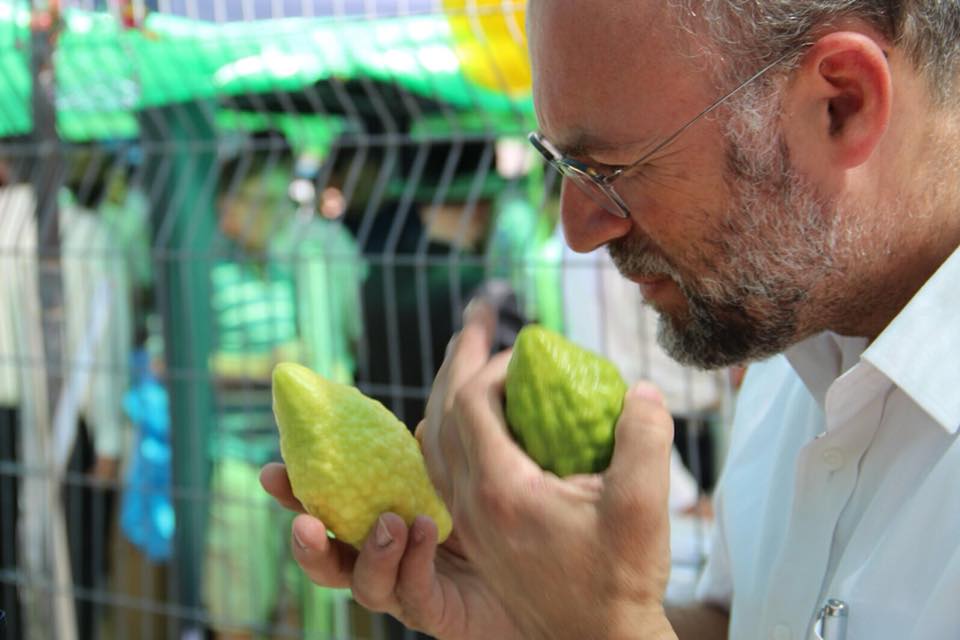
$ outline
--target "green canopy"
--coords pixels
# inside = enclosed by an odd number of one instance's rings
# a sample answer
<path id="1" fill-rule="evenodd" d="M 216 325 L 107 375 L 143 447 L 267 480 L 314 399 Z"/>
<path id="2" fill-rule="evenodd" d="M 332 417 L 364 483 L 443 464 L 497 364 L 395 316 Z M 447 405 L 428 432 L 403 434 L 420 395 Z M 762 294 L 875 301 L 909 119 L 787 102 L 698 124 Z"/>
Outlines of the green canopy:
<path id="1" fill-rule="evenodd" d="M 236 110 L 235 100 L 246 97 L 244 104 L 262 112 L 255 96 L 272 96 L 267 109 L 278 113 L 299 111 L 350 117 L 350 106 L 336 90 L 311 94 L 311 88 L 356 83 L 374 84 L 388 100 L 413 96 L 419 105 L 432 105 L 453 123 L 460 113 L 484 113 L 484 119 L 470 118 L 452 128 L 520 131 L 533 119 L 530 95 L 515 97 L 476 85 L 462 72 L 449 21 L 443 14 L 378 19 L 346 18 L 298 18 L 217 24 L 156 13 L 150 14 L 143 29 L 126 29 L 109 13 L 72 9 L 64 13 L 64 27 L 57 42 L 54 63 L 56 71 L 58 127 L 62 138 L 74 141 L 137 137 L 136 110 L 199 100 L 214 100 Z M 0 137 L 27 133 L 31 130 L 29 48 L 29 12 L 22 2 L 0 0 Z M 410 105 L 388 103 L 386 109 L 410 109 Z M 321 98 L 333 94 L 341 101 Z M 296 95 L 299 102 L 284 99 Z"/>

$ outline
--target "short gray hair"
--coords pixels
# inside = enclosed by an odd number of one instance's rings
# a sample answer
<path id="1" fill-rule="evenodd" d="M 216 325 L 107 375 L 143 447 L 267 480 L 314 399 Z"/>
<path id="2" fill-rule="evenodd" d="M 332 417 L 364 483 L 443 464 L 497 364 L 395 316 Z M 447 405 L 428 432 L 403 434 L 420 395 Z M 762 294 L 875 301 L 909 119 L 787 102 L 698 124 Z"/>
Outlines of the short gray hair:
<path id="1" fill-rule="evenodd" d="M 909 59 L 928 81 L 933 99 L 942 106 L 957 99 L 957 77 L 960 66 L 960 0 L 672 0 L 684 11 L 681 20 L 688 24 L 695 19 L 706 30 L 721 54 L 728 55 L 737 62 L 759 67 L 776 59 L 785 53 L 798 50 L 821 28 L 838 19 L 852 17 L 863 20 L 904 51 Z"/>

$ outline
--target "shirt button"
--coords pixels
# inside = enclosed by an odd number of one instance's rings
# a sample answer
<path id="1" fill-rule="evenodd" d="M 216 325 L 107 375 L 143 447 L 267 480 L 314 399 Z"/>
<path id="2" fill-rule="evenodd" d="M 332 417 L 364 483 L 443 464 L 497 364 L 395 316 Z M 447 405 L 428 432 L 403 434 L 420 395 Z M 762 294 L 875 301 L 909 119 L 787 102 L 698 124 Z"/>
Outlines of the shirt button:
<path id="1" fill-rule="evenodd" d="M 792 634 L 791 630 L 787 625 L 779 624 L 772 629 L 770 636 L 771 640 L 792 640 Z"/>
<path id="2" fill-rule="evenodd" d="M 825 451 L 822 455 L 823 462 L 828 469 L 828 470 L 833 471 L 839 470 L 844 464 L 844 457 L 842 452 L 838 449 L 833 448 Z"/>

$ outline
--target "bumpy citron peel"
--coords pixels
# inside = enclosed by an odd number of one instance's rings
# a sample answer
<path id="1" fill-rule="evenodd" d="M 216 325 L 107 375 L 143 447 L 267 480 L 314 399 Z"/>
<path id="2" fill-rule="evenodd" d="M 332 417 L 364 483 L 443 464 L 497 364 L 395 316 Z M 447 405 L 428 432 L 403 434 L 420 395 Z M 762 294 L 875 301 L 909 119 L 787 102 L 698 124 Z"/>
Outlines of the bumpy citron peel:
<path id="1" fill-rule="evenodd" d="M 608 466 L 613 452 L 615 426 L 621 411 L 627 386 L 615 365 L 610 361 L 575 344 L 559 334 L 538 325 L 527 325 L 518 334 L 508 367 L 505 385 L 505 404 L 507 421 L 516 441 L 540 467 L 562 477 L 574 474 L 601 472 Z"/>
<path id="2" fill-rule="evenodd" d="M 440 541 L 446 540 L 452 528 L 451 517 L 429 479 L 419 445 L 404 425 L 380 403 L 364 395 L 354 387 L 333 382 L 298 364 L 281 362 L 273 371 L 273 407 L 280 434 L 280 445 L 293 491 L 308 513 L 322 520 L 338 538 L 359 548 L 370 532 L 380 514 L 388 511 L 398 514 L 410 525 L 417 515 L 425 514 L 437 523 Z"/>

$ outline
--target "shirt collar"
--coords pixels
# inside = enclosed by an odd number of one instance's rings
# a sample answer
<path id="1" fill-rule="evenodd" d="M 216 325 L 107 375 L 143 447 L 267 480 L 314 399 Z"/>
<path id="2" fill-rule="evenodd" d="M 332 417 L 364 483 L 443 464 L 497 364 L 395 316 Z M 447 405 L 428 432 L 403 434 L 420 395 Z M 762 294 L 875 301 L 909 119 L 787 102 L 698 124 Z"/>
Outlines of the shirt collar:
<path id="1" fill-rule="evenodd" d="M 960 321 L 957 317 L 960 307 L 960 247 L 942 265 L 864 353 L 863 358 L 883 373 L 947 431 L 952 434 L 960 429 L 960 348 Z"/>
<path id="2" fill-rule="evenodd" d="M 826 395 L 833 382 L 857 363 L 869 342 L 864 338 L 841 336 L 831 332 L 824 332 L 806 339 L 789 348 L 785 354 L 792 366 L 822 409 L 825 405 Z"/>
<path id="3" fill-rule="evenodd" d="M 960 322 L 956 317 L 960 309 L 960 252 L 959 247 L 944 263 L 869 347 L 866 339 L 840 336 L 830 332 L 821 333 L 798 343 L 784 353 L 821 408 L 825 406 L 826 394 L 833 382 L 862 359 L 877 369 L 952 435 L 960 429 L 960 365 Z"/>

